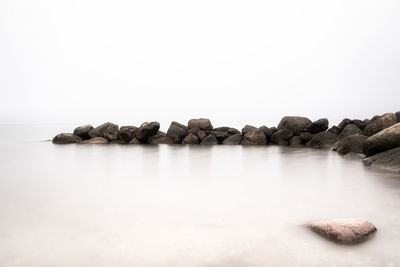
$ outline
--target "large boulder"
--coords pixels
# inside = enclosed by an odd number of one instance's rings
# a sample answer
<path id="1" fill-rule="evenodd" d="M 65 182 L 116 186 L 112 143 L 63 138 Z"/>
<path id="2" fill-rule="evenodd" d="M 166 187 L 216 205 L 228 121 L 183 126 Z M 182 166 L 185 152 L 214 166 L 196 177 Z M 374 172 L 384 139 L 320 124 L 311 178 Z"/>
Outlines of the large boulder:
<path id="1" fill-rule="evenodd" d="M 339 131 L 339 133 L 349 124 L 352 122 L 350 119 L 346 118 L 342 120 L 337 127 L 338 127 Z"/>
<path id="2" fill-rule="evenodd" d="M 134 126 L 122 126 L 119 131 L 117 139 L 121 141 L 121 143 L 129 143 L 132 139 L 136 137 L 136 132 L 137 132 L 139 128 Z"/>
<path id="3" fill-rule="evenodd" d="M 282 118 L 278 126 L 278 130 L 288 129 L 288 130 L 292 131 L 294 135 L 299 135 L 306 127 L 307 126 L 312 123 L 309 119 L 305 117 L 295 116 L 287 116 Z"/>
<path id="4" fill-rule="evenodd" d="M 265 145 L 266 143 L 266 137 L 263 132 L 263 131 L 256 127 L 248 125 L 247 125 L 242 129 L 243 137 L 242 144 L 247 145 Z"/>
<path id="5" fill-rule="evenodd" d="M 62 133 L 57 135 L 52 139 L 52 143 L 57 144 L 66 144 L 75 143 L 79 143 L 83 140 L 78 136 L 70 133 Z"/>
<path id="6" fill-rule="evenodd" d="M 212 130 L 213 128 L 213 127 L 209 119 L 203 118 L 199 118 L 201 119 L 193 119 L 189 120 L 188 124 L 188 128 L 198 128 L 202 130 Z"/>
<path id="7" fill-rule="evenodd" d="M 236 134 L 240 134 L 240 131 L 234 128 L 228 127 L 216 127 L 218 128 L 214 128 L 210 133 L 214 136 L 216 137 L 216 138 L 220 143 L 227 138 L 232 135 Z"/>
<path id="8" fill-rule="evenodd" d="M 348 219 L 324 220 L 313 221 L 306 223 L 306 226 L 313 231 L 326 238 L 339 243 L 351 244 L 355 244 L 367 240 L 370 235 L 374 233 L 377 229 L 372 223 L 364 219 L 358 218 L 350 218 Z"/>
<path id="9" fill-rule="evenodd" d="M 289 144 L 292 146 L 300 146 L 302 143 L 302 138 L 301 140 L 300 136 L 294 136 L 290 138 Z"/>
<path id="10" fill-rule="evenodd" d="M 387 113 L 377 118 L 375 117 L 370 121 L 364 129 L 364 135 L 369 136 L 371 136 L 393 125 L 397 123 L 397 116 L 393 113 Z"/>
<path id="11" fill-rule="evenodd" d="M 336 142 L 338 137 L 334 134 L 330 132 L 322 132 L 315 134 L 311 140 L 307 143 L 308 146 L 320 148 L 326 147 L 330 147 Z"/>
<path id="12" fill-rule="evenodd" d="M 364 153 L 368 156 L 376 154 L 393 148 L 400 147 L 400 123 L 399 123 L 385 129 L 370 137 L 366 139 L 363 145 L 363 149 Z"/>
<path id="13" fill-rule="evenodd" d="M 289 143 L 290 138 L 293 136 L 293 132 L 290 130 L 286 129 L 282 129 L 275 132 L 271 137 L 271 142 L 272 144 L 281 145 L 288 145 Z"/>
<path id="14" fill-rule="evenodd" d="M 151 123 L 146 122 L 141 125 L 136 133 L 136 138 L 142 143 L 147 143 L 149 137 L 157 134 L 159 130 L 160 126 L 161 125 L 157 122 L 149 122 Z"/>
<path id="15" fill-rule="evenodd" d="M 167 133 L 167 137 L 171 137 L 175 144 L 176 143 L 181 143 L 183 139 L 187 134 L 188 132 L 188 128 L 184 125 L 177 122 L 173 121 L 168 129 Z"/>
<path id="16" fill-rule="evenodd" d="M 306 144 L 308 142 L 313 138 L 314 134 L 313 134 L 309 132 L 302 132 L 300 135 L 300 139 L 301 137 L 302 144 Z"/>
<path id="17" fill-rule="evenodd" d="M 203 145 L 216 145 L 218 144 L 218 140 L 217 139 L 213 134 L 208 134 L 210 135 L 206 136 L 200 144 Z"/>
<path id="18" fill-rule="evenodd" d="M 340 141 L 336 150 L 337 150 L 338 153 L 343 155 L 347 154 L 351 152 L 356 153 L 358 154 L 363 153 L 363 142 L 369 137 L 362 135 L 349 135 Z"/>
<path id="19" fill-rule="evenodd" d="M 110 142 L 105 138 L 101 137 L 95 137 L 87 140 L 85 140 L 81 143 L 88 144 L 106 144 Z"/>
<path id="20" fill-rule="evenodd" d="M 353 124 L 363 131 L 367 125 L 369 121 L 367 120 L 361 121 L 363 120 L 355 119 L 354 121 L 353 119 L 351 123 Z"/>
<path id="21" fill-rule="evenodd" d="M 320 132 L 325 131 L 328 129 L 329 123 L 328 119 L 324 118 L 317 120 L 313 122 L 308 125 L 307 126 L 304 130 L 304 131 L 309 132 L 314 134 Z"/>
<path id="22" fill-rule="evenodd" d="M 190 133 L 183 139 L 182 144 L 198 144 L 199 142 L 197 135 L 193 134 L 194 133 Z"/>
<path id="23" fill-rule="evenodd" d="M 73 134 L 78 136 L 82 138 L 83 140 L 90 139 L 89 132 L 95 128 L 91 125 L 82 125 L 84 126 L 80 126 L 76 128 L 75 127 Z"/>
<path id="24" fill-rule="evenodd" d="M 364 159 L 364 164 L 370 166 L 375 169 L 393 173 L 400 174 L 400 147 L 383 152 L 379 153 Z"/>
<path id="25" fill-rule="evenodd" d="M 242 139 L 242 135 L 240 134 L 236 134 L 232 135 L 225 139 L 222 143 L 225 145 L 237 145 L 241 144 Z"/>
<path id="26" fill-rule="evenodd" d="M 110 122 L 107 122 L 93 129 L 88 133 L 90 137 L 90 138 L 99 137 L 103 137 L 109 140 L 114 140 L 117 138 L 118 132 L 118 125 L 114 124 Z"/>
<path id="27" fill-rule="evenodd" d="M 346 137 L 346 136 L 360 134 L 360 136 L 363 132 L 358 127 L 353 124 L 347 124 L 343 129 L 339 135 L 339 139 L 342 139 Z"/>
<path id="28" fill-rule="evenodd" d="M 271 137 L 276 131 L 276 127 L 272 127 L 270 128 L 266 126 L 262 126 L 258 128 L 263 132 L 267 139 L 267 143 L 270 142 Z"/>

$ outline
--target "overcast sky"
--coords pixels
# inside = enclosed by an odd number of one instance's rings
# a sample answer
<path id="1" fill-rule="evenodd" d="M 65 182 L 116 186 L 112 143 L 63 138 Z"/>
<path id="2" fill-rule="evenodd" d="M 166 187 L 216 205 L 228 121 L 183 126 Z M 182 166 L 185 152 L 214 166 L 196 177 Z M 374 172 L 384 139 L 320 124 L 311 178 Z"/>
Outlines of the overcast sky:
<path id="1" fill-rule="evenodd" d="M 0 123 L 98 123 L 110 120 L 121 125 L 159 120 L 164 130 L 173 119 L 184 123 L 191 117 L 210 117 L 215 126 L 228 124 L 239 127 L 242 123 L 276 125 L 283 115 L 304 115 L 314 119 L 326 117 L 335 122 L 344 117 L 365 118 L 378 114 L 400 110 L 400 1 L 368 0 L 322 1 L 216 1 L 101 1 L 97 0 L 61 1 L 53 0 L 37 1 L 0 0 Z"/>

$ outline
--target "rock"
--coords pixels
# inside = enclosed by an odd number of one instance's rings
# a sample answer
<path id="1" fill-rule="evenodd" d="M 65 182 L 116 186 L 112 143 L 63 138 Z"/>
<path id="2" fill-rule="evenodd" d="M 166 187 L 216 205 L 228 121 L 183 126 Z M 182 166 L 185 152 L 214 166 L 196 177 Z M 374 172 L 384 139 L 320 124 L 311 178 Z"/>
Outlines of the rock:
<path id="1" fill-rule="evenodd" d="M 225 139 L 222 143 L 225 145 L 237 145 L 241 144 L 242 139 L 242 135 L 240 134 L 236 134 L 232 135 Z"/>
<path id="2" fill-rule="evenodd" d="M 289 144 L 292 146 L 300 146 L 302 143 L 302 138 L 301 140 L 300 136 L 293 136 L 290 140 Z"/>
<path id="3" fill-rule="evenodd" d="M 276 132 L 276 128 L 275 127 L 271 127 L 271 128 L 265 126 L 262 126 L 258 128 L 263 132 L 266 137 L 267 141 L 267 143 L 270 142 L 272 134 Z"/>
<path id="4" fill-rule="evenodd" d="M 210 133 L 215 136 L 220 143 L 225 139 L 234 134 L 240 134 L 240 131 L 234 128 L 228 127 L 216 127 L 218 128 L 214 128 Z"/>
<path id="5" fill-rule="evenodd" d="M 109 140 L 114 140 L 117 138 L 118 132 L 118 125 L 114 124 L 110 122 L 107 122 L 93 129 L 89 132 L 89 136 L 92 138 L 97 137 L 103 137 Z"/>
<path id="6" fill-rule="evenodd" d="M 319 132 L 326 131 L 328 128 L 329 123 L 328 119 L 324 118 L 317 120 L 309 124 L 304 130 L 304 131 L 309 132 L 314 134 Z"/>
<path id="7" fill-rule="evenodd" d="M 83 125 L 85 126 L 80 126 L 74 129 L 74 130 L 73 134 L 78 136 L 82 138 L 83 140 L 90 139 L 89 132 L 95 128 L 91 125 Z"/>
<path id="8" fill-rule="evenodd" d="M 346 136 L 359 134 L 361 135 L 364 133 L 358 127 L 352 124 L 347 124 L 343 129 L 339 135 L 339 139 L 342 139 L 346 137 Z"/>
<path id="9" fill-rule="evenodd" d="M 364 135 L 369 136 L 371 136 L 393 125 L 397 123 L 397 116 L 393 113 L 387 113 L 377 118 L 375 118 L 368 123 L 364 130 Z"/>
<path id="10" fill-rule="evenodd" d="M 95 137 L 87 140 L 85 140 L 81 143 L 88 144 L 106 144 L 110 142 L 105 138 L 101 137 Z"/>
<path id="11" fill-rule="evenodd" d="M 313 138 L 314 134 L 313 134 L 309 132 L 302 132 L 300 135 L 300 139 L 301 137 L 302 144 L 306 144 L 308 142 Z"/>
<path id="12" fill-rule="evenodd" d="M 397 124 L 385 129 L 370 137 L 366 139 L 363 145 L 363 152 L 368 156 L 370 156 L 393 148 L 400 147 L 400 123 Z"/>
<path id="13" fill-rule="evenodd" d="M 122 126 L 119 131 L 117 139 L 121 141 L 121 143 L 128 143 L 136 136 L 136 132 L 137 132 L 139 128 L 134 126 Z"/>
<path id="14" fill-rule="evenodd" d="M 339 132 L 340 133 L 347 125 L 351 123 L 351 120 L 347 118 L 344 119 L 340 122 L 338 126 Z"/>
<path id="15" fill-rule="evenodd" d="M 352 121 L 351 124 L 353 124 L 359 128 L 359 129 L 363 131 L 368 123 L 368 120 L 361 121 L 361 120 L 356 119 Z"/>
<path id="16" fill-rule="evenodd" d="M 340 129 L 338 126 L 332 126 L 331 128 L 327 130 L 327 131 L 332 133 L 336 135 L 339 135 L 341 130 Z"/>
<path id="17" fill-rule="evenodd" d="M 198 139 L 197 135 L 193 134 L 194 133 L 190 133 L 183 139 L 182 144 L 198 144 Z"/>
<path id="18" fill-rule="evenodd" d="M 205 137 L 203 141 L 202 140 L 201 145 L 216 145 L 218 144 L 218 140 L 217 139 L 213 134 L 209 134 L 209 135 Z"/>
<path id="19" fill-rule="evenodd" d="M 308 146 L 321 148 L 326 147 L 331 147 L 336 141 L 338 137 L 338 136 L 330 132 L 322 132 L 315 134 L 311 140 L 307 143 Z"/>
<path id="20" fill-rule="evenodd" d="M 161 125 L 157 122 L 149 122 L 151 123 L 146 122 L 141 125 L 136 133 L 136 138 L 142 143 L 147 143 L 149 137 L 157 134 L 159 130 L 160 126 Z"/>
<path id="21" fill-rule="evenodd" d="M 189 120 L 188 124 L 188 128 L 198 128 L 202 130 L 212 130 L 213 128 L 213 127 L 209 119 L 203 118 L 199 118 L 201 119 L 193 119 Z"/>
<path id="22" fill-rule="evenodd" d="M 400 174 L 400 147 L 383 152 L 379 153 L 364 159 L 364 164 L 370 166 L 375 169 L 393 173 Z"/>
<path id="23" fill-rule="evenodd" d="M 352 159 L 361 160 L 365 158 L 365 154 L 361 153 L 350 152 L 346 154 L 345 153 L 344 158 L 348 159 Z"/>
<path id="24" fill-rule="evenodd" d="M 397 117 L 397 122 L 400 122 L 400 111 L 395 113 Z"/>
<path id="25" fill-rule="evenodd" d="M 52 143 L 57 144 L 66 144 L 75 143 L 79 143 L 83 140 L 78 136 L 70 133 L 62 133 L 57 135 L 52 139 Z"/>
<path id="26" fill-rule="evenodd" d="M 271 143 L 278 145 L 288 145 L 289 143 L 290 138 L 293 136 L 293 132 L 287 129 L 281 129 L 283 130 L 279 130 L 272 135 L 271 138 Z"/>
<path id="27" fill-rule="evenodd" d="M 197 134 L 199 141 L 200 142 L 201 142 L 207 137 L 207 133 L 203 130 L 199 130 L 197 133 Z"/>
<path id="28" fill-rule="evenodd" d="M 164 137 L 160 137 L 155 139 L 148 143 L 155 144 L 174 144 L 174 140 L 172 138 L 165 136 Z M 149 139 L 150 141 L 150 138 Z"/>
<path id="29" fill-rule="evenodd" d="M 188 133 L 188 129 L 186 126 L 174 121 L 173 121 L 168 129 L 167 133 L 167 137 L 169 137 L 173 139 L 174 143 L 181 143 L 183 139 Z"/>
<path id="30" fill-rule="evenodd" d="M 336 242 L 348 244 L 355 244 L 367 240 L 367 238 L 377 230 L 375 226 L 367 220 L 358 218 L 350 218 L 348 219 L 323 220 L 308 222 L 306 225 L 308 228 L 322 236 Z"/>
<path id="31" fill-rule="evenodd" d="M 278 130 L 288 129 L 288 130 L 292 131 L 294 135 L 298 135 L 303 131 L 306 126 L 312 123 L 309 119 L 305 117 L 295 116 L 287 116 L 282 118 L 278 126 Z"/>
<path id="32" fill-rule="evenodd" d="M 258 128 L 253 126 L 247 125 L 242 129 L 243 137 L 242 144 L 249 145 L 265 145 L 266 143 L 266 137 L 263 132 Z"/>
<path id="33" fill-rule="evenodd" d="M 338 145 L 337 148 L 337 152 L 342 155 L 343 155 L 347 154 L 351 152 L 358 153 L 363 153 L 363 142 L 369 137 L 362 135 L 349 135 L 341 140 Z"/>
<path id="34" fill-rule="evenodd" d="M 197 134 L 200 130 L 200 128 L 196 127 L 194 128 L 192 128 L 188 129 L 188 133 L 192 133 L 196 135 L 197 135 Z"/>
<path id="35" fill-rule="evenodd" d="M 132 139 L 129 143 L 130 144 L 140 144 L 140 142 L 136 137 Z"/>
<path id="36" fill-rule="evenodd" d="M 157 144 L 153 142 L 157 141 L 156 140 L 161 138 L 166 137 L 166 133 L 162 132 L 163 131 L 158 131 L 156 135 L 154 135 L 150 136 L 147 140 L 148 143 L 153 144 Z"/>

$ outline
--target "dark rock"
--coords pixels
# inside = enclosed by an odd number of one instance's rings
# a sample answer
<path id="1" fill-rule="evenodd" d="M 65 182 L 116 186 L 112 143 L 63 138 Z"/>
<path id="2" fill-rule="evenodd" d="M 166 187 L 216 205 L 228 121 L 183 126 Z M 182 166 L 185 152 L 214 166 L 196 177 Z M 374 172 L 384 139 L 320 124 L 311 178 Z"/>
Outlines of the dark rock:
<path id="1" fill-rule="evenodd" d="M 364 130 L 366 126 L 368 123 L 368 121 L 365 121 L 364 119 L 364 121 L 356 119 L 352 121 L 351 124 L 353 124 L 359 128 L 360 130 Z"/>
<path id="2" fill-rule="evenodd" d="M 394 125 L 381 131 L 374 135 L 367 138 L 363 144 L 363 150 L 365 155 L 369 156 L 391 149 L 398 147 L 400 147 L 400 122 Z"/>
<path id="3" fill-rule="evenodd" d="M 202 140 L 201 145 L 216 145 L 218 144 L 218 140 L 217 139 L 213 134 L 209 134 L 209 135 L 205 137 L 203 141 Z"/>
<path id="4" fill-rule="evenodd" d="M 242 135 L 243 135 L 251 131 L 256 131 L 260 129 L 254 126 L 248 125 L 244 125 L 246 126 L 242 128 Z"/>
<path id="5" fill-rule="evenodd" d="M 349 135 L 340 141 L 337 148 L 338 153 L 344 155 L 353 152 L 358 154 L 363 153 L 363 142 L 369 137 L 362 135 Z"/>
<path id="6" fill-rule="evenodd" d="M 134 138 L 135 138 L 137 132 L 139 128 L 134 126 L 122 126 L 119 131 L 117 139 L 121 141 L 123 143 L 128 143 Z"/>
<path id="7" fill-rule="evenodd" d="M 70 133 L 62 133 L 57 135 L 52 139 L 52 143 L 57 144 L 66 144 L 75 143 L 79 143 L 83 140 L 78 136 Z"/>
<path id="8" fill-rule="evenodd" d="M 361 135 L 364 133 L 358 127 L 352 124 L 347 124 L 344 128 L 339 135 L 339 139 L 342 139 L 346 137 L 346 136 L 359 134 Z"/>
<path id="9" fill-rule="evenodd" d="M 161 125 L 157 122 L 149 122 L 151 123 L 146 122 L 141 125 L 136 133 L 136 138 L 142 143 L 147 143 L 149 137 L 157 134 L 159 130 L 160 126 Z"/>
<path id="10" fill-rule="evenodd" d="M 287 129 L 281 129 L 283 130 L 279 130 L 272 135 L 271 138 L 271 143 L 278 145 L 288 145 L 289 143 L 290 138 L 293 136 L 293 132 Z"/>
<path id="11" fill-rule="evenodd" d="M 327 131 L 332 133 L 336 135 L 339 135 L 341 130 L 340 129 L 338 126 L 332 126 L 331 128 L 327 130 Z"/>
<path id="12" fill-rule="evenodd" d="M 331 147 L 336 141 L 338 137 L 338 136 L 330 132 L 322 132 L 315 134 L 313 138 L 307 143 L 308 146 L 321 148 L 326 147 Z"/>
<path id="13" fill-rule="evenodd" d="M 167 132 L 167 137 L 169 137 L 173 139 L 174 143 L 181 143 L 183 139 L 188 133 L 188 129 L 186 126 L 174 121 L 170 124 L 170 126 Z"/>
<path id="14" fill-rule="evenodd" d="M 212 130 L 213 128 L 213 127 L 209 119 L 203 118 L 199 118 L 201 119 L 193 119 L 189 120 L 188 124 L 188 128 L 198 128 L 202 130 Z"/>
<path id="15" fill-rule="evenodd" d="M 203 130 L 199 130 L 197 133 L 198 138 L 200 143 L 207 137 L 207 133 Z"/>
<path id="16" fill-rule="evenodd" d="M 263 131 L 256 127 L 248 125 L 247 125 L 242 129 L 243 137 L 242 144 L 251 145 L 265 145 L 266 143 L 266 137 L 263 132 Z"/>
<path id="17" fill-rule="evenodd" d="M 154 144 L 174 144 L 174 140 L 172 138 L 165 136 L 161 137 L 155 139 L 150 142 L 150 137 L 149 139 L 149 143 Z"/>
<path id="18" fill-rule="evenodd" d="M 308 228 L 322 236 L 336 242 L 348 244 L 355 244 L 367 240 L 369 236 L 377 230 L 375 226 L 367 220 L 358 218 L 349 218 L 351 219 L 328 220 L 323 220 L 308 222 L 306 225 Z"/>
<path id="19" fill-rule="evenodd" d="M 140 142 L 136 137 L 132 139 L 129 143 L 130 144 L 140 144 Z"/>
<path id="20" fill-rule="evenodd" d="M 210 133 L 217 138 L 217 139 L 220 143 L 225 139 L 234 134 L 240 134 L 240 131 L 234 128 L 228 127 L 216 127 L 218 128 L 214 128 Z"/>
<path id="21" fill-rule="evenodd" d="M 308 142 L 313 138 L 314 134 L 313 134 L 309 132 L 302 132 L 300 135 L 300 139 L 301 137 L 302 144 L 306 144 Z"/>
<path id="22" fill-rule="evenodd" d="M 301 140 L 300 136 L 293 136 L 290 140 L 290 145 L 293 146 L 300 146 L 302 143 L 302 138 Z"/>
<path id="23" fill-rule="evenodd" d="M 377 118 L 375 118 L 368 123 L 364 130 L 364 135 L 369 136 L 371 136 L 393 125 L 397 123 L 397 116 L 393 113 L 387 113 Z"/>
<path id="24" fill-rule="evenodd" d="M 393 173 L 400 174 L 400 147 L 398 147 L 393 149 L 382 152 L 369 157 L 363 160 L 364 164 L 370 166 L 374 169 Z"/>
<path id="25" fill-rule="evenodd" d="M 232 135 L 225 139 L 222 143 L 225 145 L 239 145 L 241 143 L 242 139 L 242 135 L 240 134 L 236 134 Z"/>
<path id="26" fill-rule="evenodd" d="M 349 124 L 351 123 L 351 120 L 347 118 L 344 119 L 340 122 L 338 126 L 339 130 L 339 133 Z"/>
<path id="27" fill-rule="evenodd" d="M 147 140 L 148 143 L 153 144 L 158 144 L 155 141 L 161 138 L 166 137 L 166 133 L 162 132 L 163 131 L 158 131 L 156 135 L 154 135 L 150 136 Z"/>
<path id="28" fill-rule="evenodd" d="M 89 132 L 95 128 L 91 125 L 83 125 L 85 126 L 80 126 L 74 129 L 74 130 L 73 134 L 78 136 L 82 138 L 83 140 L 90 139 Z"/>
<path id="29" fill-rule="evenodd" d="M 182 144 L 197 144 L 199 143 L 197 135 L 193 134 L 194 133 L 190 133 L 183 139 Z"/>
<path id="30" fill-rule="evenodd" d="M 200 128 L 196 127 L 194 128 L 188 129 L 188 133 L 192 133 L 196 135 L 197 135 L 197 134 L 200 130 Z"/>
<path id="31" fill-rule="evenodd" d="M 328 119 L 324 118 L 317 120 L 308 125 L 304 130 L 304 131 L 312 133 L 314 133 L 314 134 L 319 132 L 326 131 L 328 128 L 329 123 Z"/>
<path id="32" fill-rule="evenodd" d="M 88 144 L 106 144 L 110 142 L 105 138 L 101 137 L 95 137 L 87 140 L 85 140 L 81 143 Z"/>
<path id="33" fill-rule="evenodd" d="M 114 124 L 110 122 L 107 122 L 93 129 L 89 132 L 89 136 L 92 138 L 97 137 L 103 137 L 109 140 L 114 140 L 117 138 L 118 132 L 118 125 Z"/>
<path id="34" fill-rule="evenodd" d="M 276 132 L 276 128 L 274 127 L 268 128 L 270 127 L 265 126 L 262 126 L 258 128 L 263 132 L 267 139 L 267 143 L 270 142 L 272 134 Z"/>
<path id="35" fill-rule="evenodd" d="M 400 122 L 400 111 L 395 113 L 397 117 L 397 122 Z"/>
<path id="36" fill-rule="evenodd" d="M 304 129 L 307 125 L 311 124 L 311 120 L 305 117 L 295 116 L 287 116 L 282 118 L 278 126 L 278 130 L 288 129 L 288 130 L 292 131 L 294 135 L 299 135 Z"/>

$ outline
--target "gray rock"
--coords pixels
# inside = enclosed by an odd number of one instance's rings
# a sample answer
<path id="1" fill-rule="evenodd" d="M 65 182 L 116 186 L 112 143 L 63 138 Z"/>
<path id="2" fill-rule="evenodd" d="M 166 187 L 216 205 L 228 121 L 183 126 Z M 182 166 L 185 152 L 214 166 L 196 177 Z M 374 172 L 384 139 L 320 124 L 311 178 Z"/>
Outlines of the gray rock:
<path id="1" fill-rule="evenodd" d="M 290 142 L 289 142 L 291 146 L 300 146 L 302 143 L 302 138 L 301 140 L 300 136 L 293 136 L 290 140 Z"/>
<path id="2" fill-rule="evenodd" d="M 308 125 L 304 130 L 304 131 L 309 132 L 314 134 L 320 132 L 325 131 L 328 129 L 329 123 L 328 119 L 324 118 L 317 120 Z"/>
<path id="3" fill-rule="evenodd" d="M 342 139 L 346 137 L 346 136 L 360 134 L 358 135 L 362 135 L 364 133 L 358 127 L 352 124 L 347 124 L 343 129 L 339 135 L 339 139 Z"/>
<path id="4" fill-rule="evenodd" d="M 306 126 L 312 123 L 309 119 L 305 117 L 295 116 L 287 116 L 282 118 L 278 126 L 278 130 L 288 129 L 288 130 L 292 131 L 294 135 L 298 135 L 303 131 Z"/>
<path id="5" fill-rule="evenodd" d="M 201 119 L 193 119 L 189 120 L 188 124 L 188 128 L 198 128 L 202 130 L 212 130 L 213 128 L 213 127 L 209 119 L 203 118 L 199 118 Z"/>
<path id="6" fill-rule="evenodd" d="M 83 140 L 90 139 L 89 132 L 95 128 L 91 125 L 83 125 L 85 126 L 80 126 L 74 129 L 74 130 L 73 134 L 78 136 L 82 138 Z"/>
<path id="7" fill-rule="evenodd" d="M 263 132 L 266 137 L 267 141 L 267 143 L 270 142 L 271 138 L 272 135 L 276 132 L 276 128 L 274 127 L 268 128 L 270 127 L 265 126 L 262 126 L 258 128 Z"/>
<path id="8" fill-rule="evenodd" d="M 370 166 L 374 169 L 393 173 L 400 174 L 400 147 L 383 152 L 379 153 L 364 159 L 364 164 Z"/>
<path id="9" fill-rule="evenodd" d="M 242 139 L 242 135 L 240 134 L 236 134 L 232 135 L 225 139 L 222 143 L 225 145 L 237 145 L 241 144 Z"/>
<path id="10" fill-rule="evenodd" d="M 142 143 L 147 143 L 149 137 L 157 134 L 159 130 L 160 126 L 161 125 L 157 122 L 149 122 L 151 123 L 146 122 L 141 125 L 136 133 L 136 138 Z"/>
<path id="11" fill-rule="evenodd" d="M 394 125 L 381 131 L 374 135 L 367 138 L 363 144 L 363 153 L 369 156 L 388 150 L 398 147 L 400 147 L 400 122 Z"/>
<path id="12" fill-rule="evenodd" d="M 364 135 L 369 136 L 371 136 L 393 125 L 397 123 L 397 116 L 393 113 L 387 113 L 377 118 L 375 117 L 368 123 L 364 130 Z"/>
<path id="13" fill-rule="evenodd" d="M 217 139 L 213 134 L 210 134 L 204 138 L 204 140 L 199 144 L 204 145 L 216 145 L 218 144 L 218 140 Z"/>
<path id="14" fill-rule="evenodd" d="M 199 142 L 197 135 L 193 134 L 194 133 L 190 133 L 183 139 L 182 144 L 198 144 Z"/>
<path id="15" fill-rule="evenodd" d="M 364 121 L 356 119 L 352 121 L 351 124 L 353 124 L 359 128 L 359 129 L 363 131 L 368 123 L 368 120 L 364 120 Z"/>
<path id="16" fill-rule="evenodd" d="M 134 126 L 122 126 L 119 131 L 117 139 L 121 141 L 121 143 L 129 143 L 132 139 L 136 137 L 136 132 L 137 132 L 139 128 Z"/>
<path id="17" fill-rule="evenodd" d="M 336 135 L 339 135 L 341 130 L 338 126 L 332 126 L 332 127 L 327 130 L 327 131 L 332 133 Z"/>
<path id="18" fill-rule="evenodd" d="M 118 125 L 114 124 L 110 122 L 107 122 L 93 129 L 89 132 L 89 136 L 92 138 L 97 137 L 103 137 L 109 140 L 114 140 L 117 138 L 118 132 Z"/>
<path id="19" fill-rule="evenodd" d="M 263 132 L 263 131 L 256 127 L 248 125 L 247 125 L 242 129 L 243 137 L 242 144 L 247 145 L 265 145 L 266 143 L 266 137 Z"/>
<path id="20" fill-rule="evenodd" d="M 68 144 L 75 143 L 79 143 L 83 140 L 78 136 L 70 133 L 62 133 L 57 135 L 52 139 L 52 143 L 57 144 Z"/>
<path id="21" fill-rule="evenodd" d="M 240 134 L 240 131 L 234 128 L 228 127 L 216 127 L 218 128 L 214 128 L 210 133 L 217 138 L 217 139 L 220 143 L 224 140 L 230 136 L 234 134 Z"/>
<path id="22" fill-rule="evenodd" d="M 307 143 L 307 146 L 315 147 L 319 148 L 328 147 L 332 147 L 332 145 L 336 142 L 338 137 L 334 134 L 330 132 L 322 132 L 315 134 L 311 140 Z"/>
<path id="23" fill-rule="evenodd" d="M 313 138 L 314 134 L 313 134 L 309 132 L 302 132 L 300 135 L 300 139 L 301 137 L 302 144 L 306 144 L 308 142 Z"/>
<path id="24" fill-rule="evenodd" d="M 400 122 L 400 111 L 395 113 L 397 117 L 397 122 Z"/>
<path id="25" fill-rule="evenodd" d="M 85 140 L 81 143 L 88 144 L 106 144 L 110 142 L 105 138 L 101 137 L 95 137 L 87 140 Z"/>
<path id="26" fill-rule="evenodd" d="M 337 127 L 338 127 L 339 131 L 339 133 L 349 124 L 351 123 L 351 120 L 347 118 L 346 118 L 342 120 Z"/>
<path id="27" fill-rule="evenodd" d="M 364 141 L 369 137 L 362 135 L 349 135 L 341 140 L 338 145 L 337 150 L 339 154 L 343 155 L 347 154 L 351 152 L 358 154 L 363 153 L 363 145 Z"/>
<path id="28" fill-rule="evenodd" d="M 272 144 L 281 145 L 288 145 L 289 143 L 290 138 L 293 136 L 293 132 L 287 129 L 281 129 L 283 130 L 279 130 L 272 135 L 271 138 L 271 142 Z"/>
<path id="29" fill-rule="evenodd" d="M 336 242 L 348 244 L 354 244 L 359 243 L 365 241 L 377 230 L 375 226 L 367 220 L 359 218 L 351 218 L 347 219 L 325 220 L 314 221 L 306 223 L 306 226 L 313 231 L 326 238 Z"/>
<path id="30" fill-rule="evenodd" d="M 188 133 L 188 128 L 184 125 L 177 122 L 173 121 L 168 129 L 167 133 L 167 137 L 169 137 L 173 139 L 174 143 L 181 143 L 183 139 Z"/>
<path id="31" fill-rule="evenodd" d="M 366 157 L 365 154 L 361 153 L 359 153 L 351 152 L 346 154 L 345 153 L 344 158 L 349 159 L 361 160 L 365 158 Z"/>

